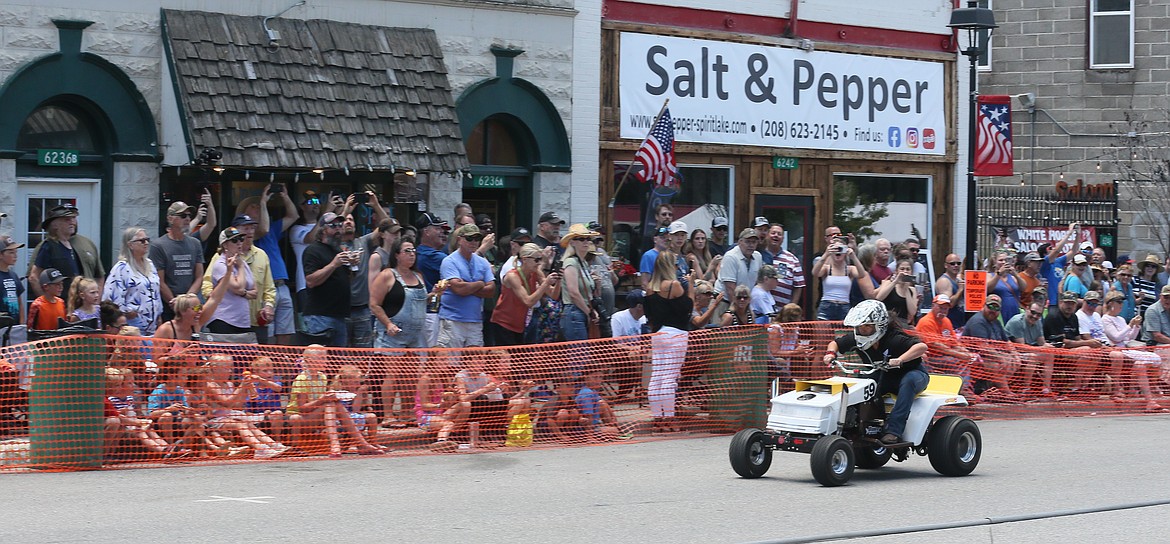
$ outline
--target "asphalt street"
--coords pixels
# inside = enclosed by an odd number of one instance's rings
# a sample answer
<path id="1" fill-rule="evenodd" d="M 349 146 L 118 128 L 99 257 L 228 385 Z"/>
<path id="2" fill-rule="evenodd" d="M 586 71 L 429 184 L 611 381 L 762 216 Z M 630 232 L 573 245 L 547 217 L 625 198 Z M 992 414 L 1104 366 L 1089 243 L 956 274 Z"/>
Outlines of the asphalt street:
<path id="1" fill-rule="evenodd" d="M 729 437 L 676 440 L 522 452 L 455 453 L 446 455 L 265 463 L 76 473 L 0 475 L 0 511 L 5 513 L 0 542 L 316 542 L 327 541 L 424 542 L 737 542 L 778 541 L 866 531 L 888 534 L 848 540 L 868 543 L 1165 542 L 1170 528 L 1170 416 L 979 422 L 985 446 L 980 466 L 969 477 L 947 478 L 935 474 L 926 458 L 917 457 L 873 471 L 858 470 L 848 486 L 823 489 L 810 477 L 807 455 L 777 452 L 770 473 L 758 480 L 739 479 L 726 460 Z M 928 524 L 935 530 L 905 533 Z M 1123 508 L 1151 501 L 1159 506 Z M 1050 517 L 1074 509 L 1085 513 Z"/>

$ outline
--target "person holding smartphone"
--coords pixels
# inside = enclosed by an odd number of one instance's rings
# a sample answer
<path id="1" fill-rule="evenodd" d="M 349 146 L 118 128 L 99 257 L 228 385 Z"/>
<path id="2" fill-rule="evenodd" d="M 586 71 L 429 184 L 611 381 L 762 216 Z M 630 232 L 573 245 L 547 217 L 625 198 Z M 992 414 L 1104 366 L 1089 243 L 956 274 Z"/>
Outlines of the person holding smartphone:
<path id="1" fill-rule="evenodd" d="M 919 293 L 915 283 L 916 277 L 913 271 L 913 259 L 902 259 L 897 262 L 894 274 L 882 281 L 876 292 L 875 299 L 883 302 L 890 314 L 900 319 L 903 325 L 910 326 L 916 321 L 919 304 Z"/>

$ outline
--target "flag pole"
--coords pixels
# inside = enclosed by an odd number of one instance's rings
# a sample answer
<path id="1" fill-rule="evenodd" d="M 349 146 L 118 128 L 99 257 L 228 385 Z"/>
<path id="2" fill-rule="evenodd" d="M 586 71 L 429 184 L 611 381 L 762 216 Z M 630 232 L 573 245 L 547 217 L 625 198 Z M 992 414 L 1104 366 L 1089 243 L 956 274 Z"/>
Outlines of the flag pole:
<path id="1" fill-rule="evenodd" d="M 651 132 L 658 121 L 667 108 L 669 102 L 669 98 L 666 98 L 660 110 L 656 115 L 653 120 L 645 138 L 643 140 L 638 147 L 635 153 L 643 147 L 650 136 Z M 626 170 L 623 176 L 614 192 L 613 196 L 608 204 L 608 208 L 614 208 L 616 200 L 616 196 L 624 185 L 632 169 L 633 161 L 631 161 L 631 165 Z"/>

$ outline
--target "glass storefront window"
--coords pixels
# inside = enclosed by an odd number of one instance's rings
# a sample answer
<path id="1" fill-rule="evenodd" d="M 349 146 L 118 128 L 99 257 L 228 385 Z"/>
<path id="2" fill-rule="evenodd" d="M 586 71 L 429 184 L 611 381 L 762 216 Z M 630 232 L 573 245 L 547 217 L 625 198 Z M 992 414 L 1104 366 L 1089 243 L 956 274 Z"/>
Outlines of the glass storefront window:
<path id="1" fill-rule="evenodd" d="M 711 222 L 714 217 L 729 217 L 729 207 L 733 197 L 734 169 L 729 166 L 679 165 L 683 180 L 678 188 L 654 188 L 649 184 L 639 183 L 634 175 L 641 165 L 633 164 L 634 170 L 616 195 L 613 208 L 614 220 L 612 233 L 610 237 L 611 255 L 623 258 L 636 267 L 641 254 L 653 247 L 651 232 L 654 227 L 654 211 L 659 203 L 668 203 L 673 206 L 674 220 L 684 221 L 692 232 L 700 228 L 709 234 Z M 630 163 L 619 163 L 615 165 L 612 183 L 616 190 Z"/>

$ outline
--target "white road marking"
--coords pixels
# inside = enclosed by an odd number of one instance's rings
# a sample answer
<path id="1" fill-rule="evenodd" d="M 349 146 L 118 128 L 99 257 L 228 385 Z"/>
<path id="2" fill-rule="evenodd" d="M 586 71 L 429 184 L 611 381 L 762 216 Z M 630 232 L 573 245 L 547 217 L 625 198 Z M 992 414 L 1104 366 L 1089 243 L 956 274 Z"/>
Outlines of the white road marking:
<path id="1" fill-rule="evenodd" d="M 204 499 L 194 501 L 196 502 L 224 502 L 228 501 L 245 502 L 261 504 L 268 504 L 270 501 L 259 499 L 273 499 L 276 497 L 268 496 L 247 497 L 237 498 L 227 497 L 212 495 L 210 499 Z"/>

